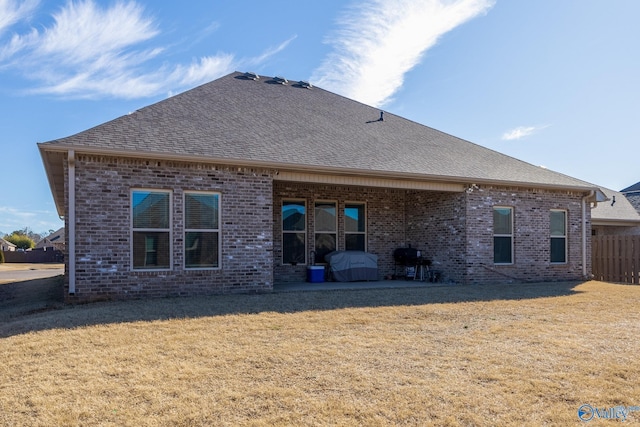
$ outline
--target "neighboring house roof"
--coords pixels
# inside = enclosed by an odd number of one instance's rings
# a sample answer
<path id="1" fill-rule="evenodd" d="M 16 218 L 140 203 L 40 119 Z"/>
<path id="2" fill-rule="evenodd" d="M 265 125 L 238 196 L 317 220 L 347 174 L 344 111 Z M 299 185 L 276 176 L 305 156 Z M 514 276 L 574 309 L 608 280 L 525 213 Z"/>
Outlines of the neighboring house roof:
<path id="1" fill-rule="evenodd" d="M 275 78 L 263 77 L 253 80 L 242 73 L 236 72 L 75 135 L 39 144 L 58 210 L 61 215 L 64 199 L 63 163 L 67 150 L 83 153 L 130 156 L 144 158 L 180 160 L 275 168 L 283 170 L 445 182 L 489 184 L 580 190 L 596 190 L 597 186 L 519 160 L 395 115 L 385 112 L 382 120 L 380 110 L 322 89 L 297 83 L 280 84 Z"/>
<path id="2" fill-rule="evenodd" d="M 36 247 L 41 248 L 41 247 L 50 246 L 54 244 L 59 245 L 65 243 L 65 235 L 64 231 L 65 231 L 64 227 L 61 228 L 40 240 L 36 245 Z"/>
<path id="3" fill-rule="evenodd" d="M 640 182 L 635 184 L 620 191 L 622 192 L 629 201 L 634 208 L 640 213 Z"/>
<path id="4" fill-rule="evenodd" d="M 637 183 L 624 189 L 619 192 L 623 193 L 640 193 L 640 182 Z"/>
<path id="5" fill-rule="evenodd" d="M 613 190 L 601 187 L 602 192 L 606 195 L 609 201 L 600 203 L 595 207 L 591 209 L 592 225 L 605 225 L 628 226 L 640 226 L 640 214 L 629 201 L 622 192 L 618 192 Z"/>

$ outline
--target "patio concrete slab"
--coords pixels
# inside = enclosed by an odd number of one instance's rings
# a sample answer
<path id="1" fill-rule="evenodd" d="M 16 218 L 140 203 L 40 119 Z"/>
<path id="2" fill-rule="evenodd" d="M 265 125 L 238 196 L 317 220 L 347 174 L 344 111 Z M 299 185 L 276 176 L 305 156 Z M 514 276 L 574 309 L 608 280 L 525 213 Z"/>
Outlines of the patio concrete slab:
<path id="1" fill-rule="evenodd" d="M 304 282 L 278 283 L 274 284 L 273 293 L 286 292 L 311 291 L 344 290 L 386 289 L 395 288 L 412 288 L 442 286 L 453 286 L 446 283 L 408 280 L 380 280 L 382 281 L 350 282 L 326 282 L 316 283 Z"/>

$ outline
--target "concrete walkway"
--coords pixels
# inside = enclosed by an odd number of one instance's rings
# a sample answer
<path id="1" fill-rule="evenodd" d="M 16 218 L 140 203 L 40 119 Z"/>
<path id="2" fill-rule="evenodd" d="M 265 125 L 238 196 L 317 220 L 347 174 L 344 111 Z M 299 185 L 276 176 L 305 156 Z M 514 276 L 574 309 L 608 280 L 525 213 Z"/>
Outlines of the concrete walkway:
<path id="1" fill-rule="evenodd" d="M 279 283 L 274 284 L 273 293 L 286 292 L 313 291 L 342 290 L 354 290 L 377 289 L 406 288 L 418 288 L 442 286 L 453 286 L 455 285 L 445 283 L 435 282 L 407 280 L 382 280 L 378 281 L 354 282 L 333 282 L 311 283 L 307 282 Z"/>

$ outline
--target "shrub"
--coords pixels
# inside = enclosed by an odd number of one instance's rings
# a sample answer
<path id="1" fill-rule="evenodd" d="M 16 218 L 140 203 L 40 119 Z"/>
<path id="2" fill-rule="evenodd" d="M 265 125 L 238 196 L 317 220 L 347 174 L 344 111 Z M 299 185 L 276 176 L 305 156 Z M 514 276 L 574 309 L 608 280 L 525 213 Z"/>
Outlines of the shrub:
<path id="1" fill-rule="evenodd" d="M 0 250 L 0 264 L 1 264 L 5 262 L 4 251 Z"/>
<path id="2" fill-rule="evenodd" d="M 35 243 L 32 239 L 27 236 L 23 234 L 18 234 L 14 233 L 10 235 L 5 237 L 4 239 L 16 245 L 20 249 L 30 249 L 35 247 Z"/>

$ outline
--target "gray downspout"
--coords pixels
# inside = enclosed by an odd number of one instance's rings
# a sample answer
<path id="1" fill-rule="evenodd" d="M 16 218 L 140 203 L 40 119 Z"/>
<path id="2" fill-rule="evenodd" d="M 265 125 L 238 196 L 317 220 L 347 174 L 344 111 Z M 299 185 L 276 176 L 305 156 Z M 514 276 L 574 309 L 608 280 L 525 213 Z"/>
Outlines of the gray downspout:
<path id="1" fill-rule="evenodd" d="M 76 275 L 76 265 L 75 242 L 75 227 L 76 223 L 75 212 L 75 162 L 74 151 L 70 150 L 68 153 L 68 211 L 67 215 L 68 225 L 68 247 L 69 283 L 69 295 L 75 295 Z"/>
<path id="2" fill-rule="evenodd" d="M 595 195 L 595 191 L 591 189 L 590 193 L 582 198 L 582 258 L 583 274 L 583 278 L 588 279 L 587 274 L 587 230 L 586 207 L 587 199 L 591 198 Z"/>

